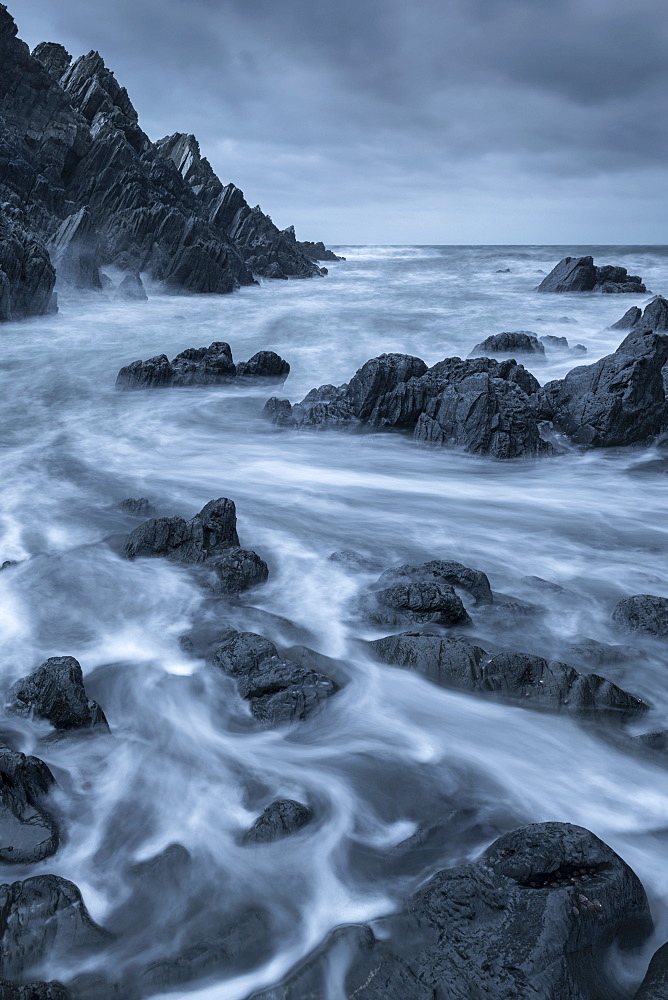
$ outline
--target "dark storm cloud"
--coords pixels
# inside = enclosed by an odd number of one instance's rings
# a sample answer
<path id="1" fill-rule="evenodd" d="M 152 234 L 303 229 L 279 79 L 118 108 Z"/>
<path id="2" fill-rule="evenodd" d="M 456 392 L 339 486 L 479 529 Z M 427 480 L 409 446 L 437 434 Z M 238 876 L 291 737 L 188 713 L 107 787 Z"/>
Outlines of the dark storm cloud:
<path id="1" fill-rule="evenodd" d="M 18 0 L 13 11 L 21 33 L 32 45 L 47 34 L 78 52 L 97 47 L 129 91 L 147 131 L 154 137 L 177 130 L 195 131 L 221 177 L 237 182 L 281 222 L 309 219 L 308 234 L 342 241 L 463 240 L 465 209 L 472 240 L 546 240 L 556 217 L 583 219 L 580 197 L 587 189 L 592 226 L 621 213 L 612 200 L 632 199 L 643 219 L 640 233 L 619 232 L 619 240 L 650 239 L 648 227 L 666 225 L 666 209 L 649 210 L 648 193 L 662 191 L 668 144 L 666 128 L 668 9 L 652 0 L 480 0 L 338 0 L 320 5 L 310 0 L 106 0 L 104 17 L 86 0 Z M 524 230 L 494 232 L 494 219 L 525 218 Z"/>

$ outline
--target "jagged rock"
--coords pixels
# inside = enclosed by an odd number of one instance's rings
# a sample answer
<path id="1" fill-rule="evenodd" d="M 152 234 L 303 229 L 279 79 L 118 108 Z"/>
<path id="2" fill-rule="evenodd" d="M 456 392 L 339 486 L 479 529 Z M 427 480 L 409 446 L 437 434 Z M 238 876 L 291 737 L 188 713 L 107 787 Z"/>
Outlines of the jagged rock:
<path id="1" fill-rule="evenodd" d="M 287 837 L 301 829 L 310 822 L 312 815 L 311 810 L 303 804 L 294 800 L 284 799 L 275 801 L 265 808 L 263 812 L 246 832 L 243 837 L 243 844 L 269 843 Z"/>
<path id="2" fill-rule="evenodd" d="M 226 384 L 238 377 L 249 380 L 256 379 L 283 382 L 291 370 L 289 364 L 272 351 L 259 352 L 248 361 L 235 366 L 229 344 L 222 342 L 214 342 L 208 347 L 190 348 L 178 355 L 170 362 L 166 356 L 162 355 L 143 361 L 137 361 L 120 369 L 115 386 L 120 389 L 138 389 L 150 387 L 183 386 L 217 384 Z"/>
<path id="3" fill-rule="evenodd" d="M 265 414 L 279 426 L 321 429 L 332 428 L 359 430 L 391 428 L 413 432 L 414 439 L 424 444 L 456 446 L 475 453 L 492 454 L 500 459 L 549 452 L 551 447 L 540 437 L 541 409 L 540 385 L 532 374 L 512 360 L 500 362 L 485 357 L 464 361 L 458 358 L 445 359 L 429 369 L 419 358 L 396 354 L 380 356 L 367 362 L 347 384 L 339 387 L 325 386 L 310 392 L 301 403 L 291 406 L 287 400 L 270 399 L 265 406 Z"/>
<path id="4" fill-rule="evenodd" d="M 43 42 L 35 47 L 32 51 L 32 57 L 42 64 L 54 81 L 58 82 L 62 77 L 71 64 L 72 60 L 71 56 L 63 46 L 57 43 Z"/>
<path id="5" fill-rule="evenodd" d="M 277 382 L 284 382 L 290 371 L 290 364 L 273 351 L 259 351 L 247 361 L 236 364 L 236 373 L 237 377 L 264 378 Z"/>
<path id="6" fill-rule="evenodd" d="M 505 332 L 489 336 L 474 347 L 469 356 L 473 358 L 488 354 L 532 354 L 540 356 L 545 356 L 545 348 L 533 332 L 518 331 L 516 332 Z"/>
<path id="7" fill-rule="evenodd" d="M 636 326 L 642 316 L 642 310 L 636 306 L 631 306 L 619 320 L 610 326 L 610 329 L 615 330 L 629 330 Z"/>
<path id="8" fill-rule="evenodd" d="M 55 875 L 47 874 L 0 886 L 0 976 L 12 979 L 22 979 L 24 972 L 40 964 L 48 957 L 50 961 L 72 957 L 88 948 L 106 943 L 108 936 L 91 919 L 76 885 Z"/>
<path id="9" fill-rule="evenodd" d="M 381 589 L 402 581 L 433 581 L 442 582 L 459 587 L 468 592 L 477 604 L 493 603 L 493 595 L 487 576 L 481 571 L 472 569 L 453 560 L 433 560 L 419 565 L 407 564 L 385 570 L 375 585 Z"/>
<path id="10" fill-rule="evenodd" d="M 147 301 L 148 297 L 141 278 L 138 273 L 131 273 L 125 275 L 115 291 L 114 296 L 115 299 L 131 301 Z"/>
<path id="11" fill-rule="evenodd" d="M 81 667 L 77 660 L 70 656 L 50 658 L 28 676 L 16 682 L 9 690 L 7 711 L 15 714 L 26 715 L 32 714 L 48 720 L 57 730 L 65 731 L 98 726 L 108 728 L 106 719 L 100 706 L 86 695 Z"/>
<path id="12" fill-rule="evenodd" d="M 0 321 L 10 321 L 43 314 L 55 311 L 55 299 L 53 293 L 56 276 L 47 249 L 37 237 L 27 232 L 19 225 L 0 215 Z M 0 147 L 0 168 L 2 165 L 2 152 Z"/>
<path id="13" fill-rule="evenodd" d="M 615 323 L 609 328 L 615 330 L 630 329 L 636 329 L 646 331 L 668 331 L 668 300 L 659 294 L 645 308 L 643 313 L 638 307 L 632 307 Z"/>
<path id="14" fill-rule="evenodd" d="M 564 823 L 543 823 L 520 828 L 497 839 L 475 863 L 438 871 L 411 896 L 400 913 L 374 922 L 374 931 L 365 927 L 340 928 L 331 933 L 323 946 L 277 986 L 254 996 L 254 1000 L 307 1000 L 327 994 L 333 962 L 341 959 L 339 995 L 346 1000 L 431 1000 L 435 997 L 498 1000 L 583 1000 L 618 995 L 608 958 L 609 947 L 635 948 L 651 934 L 652 922 L 643 886 L 633 872 L 615 852 L 586 829 Z"/>
<path id="15" fill-rule="evenodd" d="M 229 549 L 240 545 L 236 529 L 236 510 L 234 502 L 226 498 L 219 498 L 206 504 L 198 514 L 188 521 L 178 516 L 172 517 L 152 518 L 132 531 L 125 542 L 125 556 L 130 559 L 141 557 L 161 556 L 183 563 L 200 563 Z"/>
<path id="16" fill-rule="evenodd" d="M 55 853 L 58 847 L 58 831 L 55 821 L 43 804 L 55 780 L 51 772 L 45 763 L 37 758 L 13 751 L 0 743 L 0 861 L 6 864 L 31 864 L 41 861 Z"/>
<path id="17" fill-rule="evenodd" d="M 628 275 L 627 270 L 622 267 L 608 265 L 600 267 L 595 266 L 591 255 L 577 258 L 567 257 L 560 261 L 538 286 L 537 291 L 544 292 L 565 292 L 594 291 L 610 293 L 646 293 L 647 290 L 640 277 Z"/>
<path id="18" fill-rule="evenodd" d="M 224 553 L 210 560 L 210 565 L 215 574 L 216 579 L 212 588 L 215 593 L 222 594 L 238 594 L 261 584 L 267 580 L 269 573 L 267 564 L 253 550 L 246 550 L 239 547 L 228 548 Z"/>
<path id="19" fill-rule="evenodd" d="M 223 234 L 233 242 L 246 264 L 254 273 L 263 277 L 310 277 L 320 275 L 321 271 L 301 249 L 292 236 L 280 231 L 258 206 L 250 208 L 241 190 L 232 184 L 223 185 L 212 169 L 208 160 L 201 156 L 199 144 L 193 135 L 177 133 L 157 141 L 156 149 L 171 160 L 196 199 L 198 210 L 216 232 Z"/>
<path id="20" fill-rule="evenodd" d="M 281 659 L 275 646 L 262 636 L 252 633 L 241 633 L 231 629 L 220 635 L 220 644 L 211 657 L 211 664 L 235 678 L 240 696 L 249 702 L 251 713 L 257 721 L 267 725 L 272 725 L 305 719 L 319 709 L 322 703 L 338 691 L 338 685 L 325 674 L 303 667 L 289 660 Z"/>
<path id="21" fill-rule="evenodd" d="M 345 257 L 336 255 L 335 253 L 326 247 L 322 241 L 315 242 L 309 241 L 297 241 L 297 245 L 304 254 L 310 259 L 316 261 L 346 261 Z M 291 239 L 296 239 L 294 227 L 290 225 L 283 233 Z"/>
<path id="22" fill-rule="evenodd" d="M 655 953 L 649 965 L 645 978 L 635 995 L 633 1000 L 666 1000 L 668 996 L 668 943 L 660 947 Z"/>
<path id="23" fill-rule="evenodd" d="M 483 649 L 459 637 L 452 639 L 412 631 L 375 640 L 369 644 L 377 658 L 389 664 L 413 670 L 442 686 L 493 697 L 529 708 L 572 715 L 578 718 L 626 721 L 643 713 L 648 707 L 639 699 L 596 674 L 580 674 L 569 665 L 529 654 L 508 652 L 488 658 Z"/>
<path id="24" fill-rule="evenodd" d="M 78 289 L 87 289 L 102 290 L 102 285 L 99 273 L 99 267 L 102 260 L 98 238 L 90 214 L 85 207 L 65 219 L 50 242 L 48 247 L 51 259 L 56 271 L 57 280 L 73 286 Z"/>
<path id="25" fill-rule="evenodd" d="M 636 595 L 619 601 L 612 614 L 613 620 L 618 627 L 627 632 L 637 632 L 660 637 L 668 637 L 668 598 L 652 595 Z"/>
<path id="26" fill-rule="evenodd" d="M 126 512 L 137 516 L 146 517 L 152 517 L 155 513 L 155 509 L 149 498 L 127 498 L 119 503 L 119 508 Z"/>
<path id="27" fill-rule="evenodd" d="M 548 383 L 544 388 L 545 409 L 556 425 L 577 443 L 593 447 L 623 446 L 641 442 L 659 433 L 666 421 L 668 414 L 661 369 L 668 359 L 668 335 L 642 331 L 630 333 L 614 353 L 591 365 L 574 368 L 564 379 Z"/>

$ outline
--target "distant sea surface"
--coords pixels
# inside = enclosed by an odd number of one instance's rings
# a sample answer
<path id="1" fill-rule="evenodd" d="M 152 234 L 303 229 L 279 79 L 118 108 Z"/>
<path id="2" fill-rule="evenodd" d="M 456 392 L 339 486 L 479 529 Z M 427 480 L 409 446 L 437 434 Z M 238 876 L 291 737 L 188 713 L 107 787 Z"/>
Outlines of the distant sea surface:
<path id="1" fill-rule="evenodd" d="M 222 973 L 208 986 L 169 995 L 231 1000 L 276 980 L 338 924 L 371 919 L 394 908 L 407 883 L 367 871 L 359 858 L 391 847 L 448 810 L 462 810 L 457 831 L 443 846 L 442 865 L 465 862 L 505 829 L 530 822 L 558 819 L 586 826 L 613 847 L 635 869 L 651 897 L 659 943 L 668 937 L 668 773 L 570 721 L 439 689 L 416 675 L 373 663 L 352 640 L 377 636 L 352 621 L 361 588 L 373 581 L 327 560 L 333 550 L 355 549 L 385 565 L 447 557 L 486 572 L 494 590 L 543 607 L 543 614 L 504 631 L 475 630 L 480 644 L 565 659 L 567 646 L 583 636 L 613 644 L 627 641 L 612 629 L 609 613 L 620 598 L 640 592 L 668 596 L 668 529 L 665 464 L 656 450 L 601 451 L 503 463 L 447 450 L 423 450 L 402 436 L 277 431 L 261 415 L 266 389 L 211 387 L 123 393 L 113 389 L 118 368 L 137 359 L 227 340 L 237 362 L 262 349 L 276 350 L 293 366 L 280 395 L 298 401 L 315 385 L 346 382 L 363 362 L 383 352 L 406 352 L 433 364 L 444 357 L 465 356 L 488 334 L 520 330 L 563 337 L 588 349 L 583 358 L 556 353 L 528 365 L 542 383 L 610 353 L 625 336 L 608 328 L 632 305 L 644 306 L 653 295 L 536 294 L 535 287 L 563 256 L 591 253 L 597 264 L 622 264 L 656 293 L 668 293 L 668 246 L 336 247 L 347 259 L 321 280 L 272 281 L 225 297 L 152 295 L 148 303 L 126 304 L 62 295 L 59 315 L 1 326 L 0 415 L 4 437 L 0 468 L 0 559 L 20 564 L 0 574 L 2 689 L 52 655 L 73 655 L 83 664 L 88 693 L 102 704 L 115 739 L 37 743 L 35 725 L 24 720 L 2 722 L 13 744 L 44 758 L 57 776 L 65 837 L 59 853 L 39 867 L 75 881 L 96 920 L 109 925 L 132 891 L 129 868 L 178 842 L 193 856 L 194 875 L 174 892 L 163 930 L 120 938 L 112 971 L 177 955 L 192 914 L 259 903 L 273 914 L 271 954 L 249 971 Z M 164 560 L 124 561 L 117 541 L 138 523 L 116 506 L 130 496 L 150 498 L 162 514 L 191 516 L 213 497 L 230 496 L 237 505 L 241 545 L 257 550 L 270 564 L 270 581 L 235 609 L 237 627 L 263 632 L 284 645 L 300 641 L 342 661 L 350 681 L 320 715 L 292 731 L 244 731 L 228 723 L 233 711 L 244 712 L 231 684 L 221 702 L 212 701 L 205 663 L 188 658 L 178 639 L 211 611 L 186 570 Z M 668 729 L 667 662 L 648 648 L 600 671 L 654 706 L 642 729 Z M 276 797 L 312 803 L 318 820 L 292 840 L 253 850 L 240 845 L 240 833 Z M 47 968 L 47 978 L 71 977 L 73 969 Z M 538 589 L 532 575 L 564 589 Z"/>

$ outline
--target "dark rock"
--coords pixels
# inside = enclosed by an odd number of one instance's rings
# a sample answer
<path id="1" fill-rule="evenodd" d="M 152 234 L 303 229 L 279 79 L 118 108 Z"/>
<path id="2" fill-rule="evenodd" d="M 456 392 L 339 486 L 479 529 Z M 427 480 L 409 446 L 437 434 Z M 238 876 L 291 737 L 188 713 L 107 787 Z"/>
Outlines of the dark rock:
<path id="1" fill-rule="evenodd" d="M 633 328 L 640 320 L 642 316 L 642 310 L 636 306 L 631 306 L 619 320 L 610 326 L 610 329 L 615 330 L 628 330 Z"/>
<path id="2" fill-rule="evenodd" d="M 209 347 L 193 348 L 187 349 L 175 357 L 171 363 L 172 375 L 170 385 L 180 386 L 226 383 L 235 376 L 235 369 L 229 344 L 222 342 L 214 342 Z"/>
<path id="3" fill-rule="evenodd" d="M 569 344 L 567 338 L 553 335 L 545 335 L 540 337 L 540 342 L 549 349 L 563 351 L 567 351 L 569 348 Z"/>
<path id="4" fill-rule="evenodd" d="M 608 265 L 600 267 L 595 266 L 591 255 L 577 258 L 567 257 L 560 261 L 538 286 L 537 291 L 544 292 L 565 292 L 594 291 L 612 293 L 646 293 L 647 290 L 639 276 L 628 275 L 626 268 Z"/>
<path id="5" fill-rule="evenodd" d="M 504 269 L 498 269 L 497 268 L 496 273 L 511 273 L 511 269 L 510 268 L 506 268 Z"/>
<path id="6" fill-rule="evenodd" d="M 346 261 L 345 257 L 337 255 L 332 251 L 326 247 L 322 241 L 315 242 L 309 241 L 297 241 L 297 245 L 304 254 L 310 259 L 316 261 Z M 294 239 L 294 227 L 289 227 L 283 232 Z"/>
<path id="7" fill-rule="evenodd" d="M 273 351 L 261 351 L 252 356 L 248 361 L 237 364 L 236 373 L 238 377 L 269 379 L 276 382 L 284 382 L 290 371 L 290 364 Z"/>
<path id="8" fill-rule="evenodd" d="M 531 354 L 545 356 L 544 346 L 534 333 L 522 331 L 516 332 L 505 332 L 489 336 L 474 347 L 469 356 L 473 358 L 488 354 Z"/>
<path id="9" fill-rule="evenodd" d="M 0 978 L 0 1000 L 71 1000 L 71 993 L 64 985 L 56 981 L 48 982 L 36 982 L 20 985 Z"/>
<path id="10" fill-rule="evenodd" d="M 115 299 L 138 302 L 149 300 L 139 273 L 128 273 L 123 278 L 113 294 Z"/>
<path id="11" fill-rule="evenodd" d="M 137 516 L 150 517 L 155 514 L 155 509 L 149 498 L 127 498 L 119 503 L 119 508 L 126 512 Z"/>
<path id="12" fill-rule="evenodd" d="M 189 522 L 179 516 L 150 519 L 130 533 L 125 544 L 125 554 L 127 558 L 161 556 L 183 563 L 200 563 L 240 544 L 236 529 L 236 510 L 234 502 L 226 498 L 209 501 Z"/>
<path id="13" fill-rule="evenodd" d="M 120 369 L 116 382 L 116 389 L 129 389 L 167 386 L 172 384 L 173 370 L 168 358 L 163 354 L 143 361 L 137 361 Z"/>
<path id="14" fill-rule="evenodd" d="M 412 432 L 415 440 L 429 445 L 452 445 L 476 453 L 489 454 L 502 458 L 550 452 L 551 448 L 540 436 L 542 402 L 539 383 L 527 370 L 512 360 L 500 362 L 486 357 L 464 361 L 458 358 L 445 359 L 428 370 L 420 359 L 402 355 L 382 355 L 365 364 L 347 385 L 339 387 L 326 386 L 311 391 L 301 403 L 293 406 L 286 400 L 270 399 L 265 406 L 265 414 L 279 426 L 321 429 L 376 430 L 392 428 Z"/>
<path id="15" fill-rule="evenodd" d="M 85 691 L 81 667 L 77 660 L 69 656 L 50 658 L 28 676 L 16 682 L 9 690 L 7 711 L 21 715 L 35 715 L 48 720 L 57 730 L 66 731 L 100 726 L 108 729 L 107 721 L 101 708 L 95 701 L 88 699 Z"/>
<path id="16" fill-rule="evenodd" d="M 261 584 L 267 580 L 269 573 L 267 564 L 253 550 L 246 550 L 239 547 L 233 547 L 210 560 L 209 564 L 216 576 L 216 580 L 213 586 L 214 593 L 225 594 L 238 594 Z"/>
<path id="17" fill-rule="evenodd" d="M 653 956 L 644 979 L 633 1000 L 668 1000 L 668 943 L 660 947 Z"/>
<path id="18" fill-rule="evenodd" d="M 400 913 L 374 922 L 374 933 L 368 928 L 339 928 L 332 933 L 322 947 L 275 988 L 254 996 L 257 1000 L 307 1000 L 326 995 L 334 962 L 341 972 L 340 996 L 349 1000 L 428 1000 L 435 998 L 507 1000 L 583 1000 L 619 995 L 608 958 L 609 947 L 631 948 L 639 945 L 651 934 L 652 924 L 647 899 L 640 881 L 619 856 L 589 831 L 566 823 L 542 823 L 521 828 L 498 838 L 475 863 L 438 871 L 411 896 Z"/>
<path id="19" fill-rule="evenodd" d="M 57 43 L 42 42 L 33 49 L 31 54 L 33 58 L 42 64 L 54 81 L 58 82 L 72 63 L 72 57 L 63 46 Z"/>
<path id="20" fill-rule="evenodd" d="M 390 588 L 374 590 L 373 598 L 381 606 L 380 615 L 370 614 L 371 620 L 378 620 L 379 624 L 394 624 L 404 619 L 422 624 L 431 623 L 449 627 L 471 623 L 470 619 L 460 598 L 449 584 L 435 581 L 398 582 Z M 391 616 L 387 620 L 383 613 L 383 608 L 389 608 L 399 613 L 399 617 Z"/>
<path id="21" fill-rule="evenodd" d="M 243 844 L 269 843 L 287 837 L 301 829 L 310 822 L 312 815 L 311 810 L 303 804 L 294 800 L 284 799 L 275 801 L 265 808 L 263 812 L 246 832 L 243 837 Z"/>
<path id="22" fill-rule="evenodd" d="M 590 638 L 584 638 L 568 646 L 567 655 L 571 658 L 585 662 L 590 665 L 597 666 L 614 663 L 622 663 L 627 661 L 635 655 L 635 650 L 631 646 L 605 644 Z"/>
<path id="23" fill-rule="evenodd" d="M 55 853 L 58 847 L 58 832 L 55 821 L 43 804 L 54 782 L 52 773 L 44 762 L 35 757 L 27 757 L 0 744 L 0 861 L 6 864 L 31 864 L 41 861 Z"/>
<path id="24" fill-rule="evenodd" d="M 636 595 L 619 601 L 612 614 L 613 621 L 619 628 L 627 632 L 637 632 L 660 637 L 668 637 L 668 598 L 651 595 Z"/>
<path id="25" fill-rule="evenodd" d="M 6 570 L 18 564 L 18 562 L 14 560 L 4 560 L 0 566 L 0 571 Z"/>
<path id="26" fill-rule="evenodd" d="M 643 313 L 638 307 L 633 307 L 626 312 L 623 317 L 609 328 L 615 330 L 629 329 L 650 330 L 655 332 L 668 330 L 668 300 L 662 296 L 657 296 L 646 306 Z"/>
<path id="27" fill-rule="evenodd" d="M 50 961 L 72 957 L 92 947 L 106 943 L 109 936 L 91 920 L 78 889 L 73 883 L 53 875 L 47 874 L 33 877 L 26 880 L 0 886 L 0 976 L 11 979 L 22 978 L 25 971 L 40 964 L 48 957 Z"/>
<path id="28" fill-rule="evenodd" d="M 102 261 L 99 239 L 88 211 L 85 207 L 64 219 L 48 246 L 51 260 L 56 270 L 57 280 L 79 289 L 102 290 L 99 268 Z"/>
<path id="29" fill-rule="evenodd" d="M 644 441 L 660 432 L 668 416 L 661 369 L 668 359 L 668 335 L 648 332 L 629 333 L 615 352 L 594 364 L 573 369 L 564 379 L 548 383 L 544 388 L 545 409 L 559 429 L 569 435 L 576 443 L 592 447 L 624 446 Z"/>
<path id="30" fill-rule="evenodd" d="M 375 586 L 382 588 L 387 587 L 399 581 L 438 581 L 459 587 L 468 592 L 477 604 L 483 604 L 492 603 L 493 599 L 492 591 L 487 576 L 481 571 L 472 569 L 454 561 L 448 560 L 433 560 L 416 566 L 407 564 L 389 569 L 382 574 Z"/>
<path id="31" fill-rule="evenodd" d="M 467 691 L 479 690 L 482 680 L 482 662 L 486 654 L 484 650 L 461 637 L 449 638 L 412 632 L 388 636 L 369 643 L 374 655 L 382 662 L 417 672 L 442 687 Z"/>
<path id="32" fill-rule="evenodd" d="M 44 243 L 19 225 L 0 215 L 0 321 L 8 321 L 46 314 L 55 310 L 55 301 L 53 296 L 56 274 Z M 0 166 L 2 161 L 0 147 Z"/>
<path id="33" fill-rule="evenodd" d="M 251 713 L 257 721 L 267 725 L 273 725 L 305 719 L 317 711 L 323 702 L 338 691 L 336 683 L 327 676 L 288 660 L 281 659 L 275 646 L 263 637 L 252 633 L 240 633 L 234 630 L 229 630 L 220 637 L 220 644 L 211 657 L 211 663 L 236 679 L 240 696 L 249 702 Z"/>

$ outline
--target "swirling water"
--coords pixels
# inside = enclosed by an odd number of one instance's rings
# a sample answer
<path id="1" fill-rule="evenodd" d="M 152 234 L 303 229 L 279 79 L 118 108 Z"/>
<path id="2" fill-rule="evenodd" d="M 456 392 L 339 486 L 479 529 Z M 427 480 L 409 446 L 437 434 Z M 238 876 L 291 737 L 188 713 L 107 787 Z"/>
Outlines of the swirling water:
<path id="1" fill-rule="evenodd" d="M 58 853 L 37 867 L 4 869 L 5 882 L 47 870 L 76 882 L 93 917 L 119 936 L 84 966 L 118 972 L 172 958 L 197 934 L 247 906 L 263 906 L 272 916 L 266 947 L 249 967 L 225 967 L 168 995 L 233 1000 L 275 981 L 337 924 L 367 920 L 392 910 L 411 881 L 372 862 L 422 825 L 447 817 L 440 866 L 474 858 L 499 832 L 524 823 L 552 819 L 584 824 L 618 851 L 640 876 L 650 897 L 658 931 L 637 964 L 620 966 L 620 976 L 637 977 L 652 945 L 668 938 L 668 777 L 665 769 L 569 721 L 438 689 L 420 677 L 372 662 L 355 639 L 376 634 L 354 622 L 350 609 L 373 575 L 353 573 L 327 559 L 332 550 L 352 547 L 385 565 L 448 557 L 486 571 L 495 590 L 544 606 L 541 618 L 508 629 L 478 623 L 474 633 L 487 648 L 520 649 L 565 658 L 564 649 L 580 636 L 625 643 L 613 629 L 609 612 L 620 597 L 641 592 L 668 595 L 665 469 L 653 449 L 591 453 L 504 463 L 450 451 L 423 450 L 404 437 L 276 431 L 261 416 L 266 389 L 210 387 L 127 393 L 114 391 L 116 370 L 132 360 L 226 339 L 238 361 L 263 348 L 279 351 L 293 367 L 282 394 L 296 401 L 315 385 L 345 381 L 363 361 L 387 350 L 416 354 L 429 363 L 468 351 L 488 334 L 521 328 L 586 344 L 590 362 L 612 351 L 624 335 L 607 329 L 632 304 L 644 304 L 651 296 L 536 295 L 540 275 L 574 247 L 355 247 L 323 280 L 272 282 L 225 297 L 169 297 L 155 291 L 148 303 L 130 304 L 64 296 L 58 316 L 3 326 L 0 404 L 4 437 L 0 481 L 0 559 L 19 563 L 0 575 L 2 689 L 52 655 L 74 655 L 83 665 L 88 693 L 104 707 L 113 735 L 44 742 L 48 726 L 6 717 L 1 728 L 12 745 L 45 759 L 60 782 L 56 798 L 65 837 Z M 234 723 L 245 710 L 231 686 L 214 680 L 205 663 L 186 655 L 178 639 L 204 620 L 263 632 L 283 647 L 298 641 L 339 660 L 348 684 L 318 716 L 293 728 L 261 731 Z M 162 560 L 124 561 L 117 541 L 138 522 L 117 507 L 126 496 L 148 496 L 163 514 L 192 515 L 214 496 L 236 501 L 241 545 L 255 549 L 270 563 L 270 581 L 231 609 L 225 601 L 212 604 L 186 569 Z M 658 644 L 646 643 L 603 673 L 654 706 L 642 729 L 668 728 L 667 658 Z M 317 820 L 294 838 L 250 849 L 239 838 L 265 805 L 280 796 L 311 803 Z M 193 858 L 189 876 L 147 902 L 132 879 L 133 866 L 180 843 Z M 655 293 L 668 291 L 668 248 L 579 248 L 641 275 Z M 541 381 L 561 376 L 581 360 L 557 353 L 530 366 Z M 43 974 L 68 978 L 80 969 L 50 964 Z M 530 575 L 561 585 L 561 592 L 537 588 Z"/>

